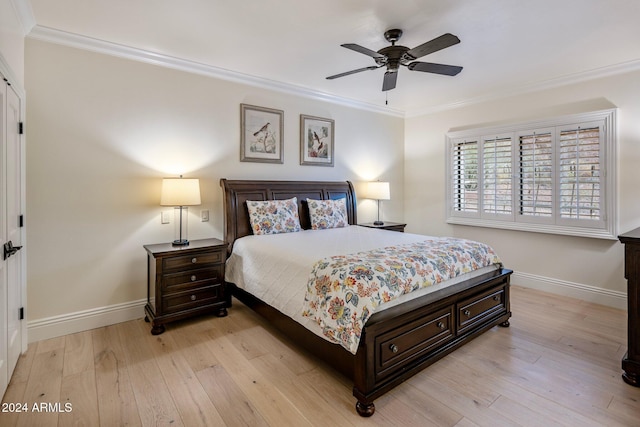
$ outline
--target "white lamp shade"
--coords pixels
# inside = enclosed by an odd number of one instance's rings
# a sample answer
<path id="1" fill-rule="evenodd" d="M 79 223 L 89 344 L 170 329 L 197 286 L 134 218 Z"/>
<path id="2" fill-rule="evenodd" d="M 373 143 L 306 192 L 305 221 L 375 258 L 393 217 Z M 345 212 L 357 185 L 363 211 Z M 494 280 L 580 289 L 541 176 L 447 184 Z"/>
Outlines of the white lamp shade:
<path id="1" fill-rule="evenodd" d="M 376 182 L 368 182 L 365 193 L 364 198 L 367 198 L 377 200 L 390 200 L 390 187 L 388 182 L 374 181 Z"/>
<path id="2" fill-rule="evenodd" d="M 163 206 L 191 206 L 200 205 L 201 203 L 199 179 L 175 178 L 164 178 L 162 184 L 161 200 L 160 204 Z"/>

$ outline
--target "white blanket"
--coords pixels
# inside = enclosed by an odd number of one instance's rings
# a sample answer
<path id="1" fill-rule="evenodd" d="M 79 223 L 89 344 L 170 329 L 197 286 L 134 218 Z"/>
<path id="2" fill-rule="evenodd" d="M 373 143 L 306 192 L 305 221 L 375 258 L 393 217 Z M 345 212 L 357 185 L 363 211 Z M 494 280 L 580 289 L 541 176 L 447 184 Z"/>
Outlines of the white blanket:
<path id="1" fill-rule="evenodd" d="M 349 227 L 324 230 L 305 230 L 300 232 L 269 235 L 252 235 L 243 237 L 235 241 L 232 253 L 226 264 L 225 280 L 238 286 L 293 319 L 318 335 L 325 338 L 320 327 L 308 317 L 302 316 L 304 302 L 309 276 L 315 262 L 323 258 L 338 255 L 342 255 L 394 245 L 424 241 L 425 236 L 356 226 Z M 422 289 L 381 305 L 376 311 L 384 310 L 408 300 L 430 293 L 480 274 L 496 269 L 495 265 L 460 276 L 455 279 Z"/>

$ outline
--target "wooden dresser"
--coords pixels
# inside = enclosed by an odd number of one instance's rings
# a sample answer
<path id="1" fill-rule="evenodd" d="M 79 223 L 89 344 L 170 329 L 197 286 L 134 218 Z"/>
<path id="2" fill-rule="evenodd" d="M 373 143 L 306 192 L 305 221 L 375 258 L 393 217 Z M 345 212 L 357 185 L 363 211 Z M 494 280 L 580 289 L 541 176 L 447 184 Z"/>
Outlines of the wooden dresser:
<path id="1" fill-rule="evenodd" d="M 619 236 L 619 240 L 625 245 L 625 277 L 627 281 L 628 317 L 628 349 L 627 353 L 622 360 L 623 377 L 624 381 L 636 387 L 640 387 L 640 227 Z"/>
<path id="2" fill-rule="evenodd" d="M 197 315 L 215 313 L 218 317 L 227 316 L 227 309 L 230 305 L 230 298 L 225 291 L 224 276 L 227 245 L 222 241 L 217 239 L 191 240 L 188 246 L 174 246 L 170 243 L 160 244 L 144 245 L 148 255 L 147 303 L 145 307 L 145 320 L 152 323 L 151 333 L 155 336 L 164 332 L 166 323 Z"/>

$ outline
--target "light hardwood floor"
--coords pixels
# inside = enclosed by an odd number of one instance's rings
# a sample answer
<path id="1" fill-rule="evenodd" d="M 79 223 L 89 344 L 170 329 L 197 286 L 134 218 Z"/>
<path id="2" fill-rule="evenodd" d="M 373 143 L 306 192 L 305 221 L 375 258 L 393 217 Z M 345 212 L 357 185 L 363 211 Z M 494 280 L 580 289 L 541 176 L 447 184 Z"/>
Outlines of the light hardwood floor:
<path id="1" fill-rule="evenodd" d="M 377 400 L 375 416 L 366 420 L 355 413 L 350 382 L 287 341 L 250 310 L 235 300 L 227 318 L 203 317 L 168 326 L 165 334 L 153 336 L 143 319 L 34 343 L 20 359 L 3 402 L 26 403 L 30 413 L 0 413 L 0 426 L 64 426 L 68 425 L 103 426 L 245 426 L 343 426 L 360 425 L 399 426 L 599 426 L 640 426 L 640 390 L 622 382 L 620 362 L 626 350 L 626 312 L 515 286 L 512 290 L 512 317 L 510 329 L 496 327 L 451 354 Z M 33 413 L 32 406 L 41 402 L 71 406 L 71 412 Z"/>

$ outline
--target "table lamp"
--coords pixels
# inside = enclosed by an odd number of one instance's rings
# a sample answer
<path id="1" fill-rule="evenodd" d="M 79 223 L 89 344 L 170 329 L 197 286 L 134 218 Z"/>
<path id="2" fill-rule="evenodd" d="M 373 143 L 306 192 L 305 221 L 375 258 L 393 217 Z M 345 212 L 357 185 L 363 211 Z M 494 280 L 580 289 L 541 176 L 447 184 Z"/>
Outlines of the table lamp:
<path id="1" fill-rule="evenodd" d="M 160 204 L 163 206 L 174 206 L 175 239 L 172 244 L 175 246 L 184 246 L 190 244 L 187 237 L 188 231 L 188 206 L 195 206 L 201 204 L 199 179 L 187 178 L 164 178 L 162 184 L 161 200 Z"/>
<path id="2" fill-rule="evenodd" d="M 375 225 L 384 225 L 384 222 L 380 220 L 380 200 L 390 200 L 390 189 L 389 182 L 374 181 L 367 184 L 366 190 L 364 198 L 367 198 L 377 200 L 378 206 L 378 219 L 372 223 Z"/>

